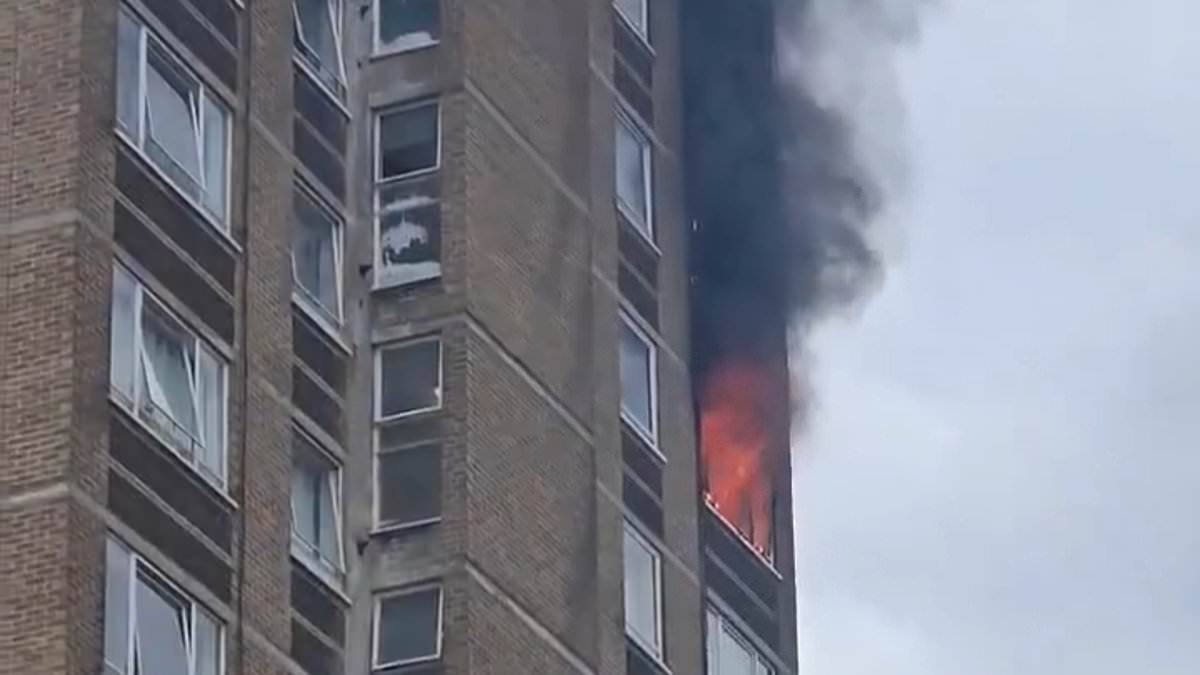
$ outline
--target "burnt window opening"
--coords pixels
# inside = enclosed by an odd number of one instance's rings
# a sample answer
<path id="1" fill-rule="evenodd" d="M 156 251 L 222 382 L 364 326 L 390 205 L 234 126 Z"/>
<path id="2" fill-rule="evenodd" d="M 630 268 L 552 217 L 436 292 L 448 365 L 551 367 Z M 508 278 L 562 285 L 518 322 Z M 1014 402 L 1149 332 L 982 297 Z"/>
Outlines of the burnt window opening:
<path id="1" fill-rule="evenodd" d="M 439 44 L 441 31 L 440 0 L 374 0 L 375 22 L 374 49 L 377 54 L 394 53 L 413 50 Z"/>
<path id="2" fill-rule="evenodd" d="M 441 213 L 440 190 L 437 173 L 440 167 L 440 106 L 435 102 L 380 113 L 377 121 L 375 183 L 375 201 L 376 253 L 374 267 L 374 284 L 376 288 L 399 286 L 441 277 Z"/>

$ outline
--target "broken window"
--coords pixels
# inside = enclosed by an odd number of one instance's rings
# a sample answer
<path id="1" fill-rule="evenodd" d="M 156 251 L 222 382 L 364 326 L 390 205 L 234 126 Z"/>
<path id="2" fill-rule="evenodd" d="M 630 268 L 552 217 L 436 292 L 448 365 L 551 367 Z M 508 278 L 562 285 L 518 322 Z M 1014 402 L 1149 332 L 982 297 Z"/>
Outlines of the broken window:
<path id="1" fill-rule="evenodd" d="M 649 0 L 615 0 L 615 6 L 620 14 L 637 34 L 648 40 L 648 8 Z"/>
<path id="2" fill-rule="evenodd" d="M 440 408 L 442 391 L 441 344 L 439 338 L 429 338 L 381 348 L 377 353 L 376 368 L 376 420 L 384 420 Z"/>
<path id="3" fill-rule="evenodd" d="M 385 53 L 405 51 L 437 44 L 440 39 L 440 0 L 375 0 L 376 20 L 375 48 L 377 53 Z"/>
<path id="4" fill-rule="evenodd" d="M 440 585 L 402 591 L 398 593 L 376 598 L 373 661 L 374 670 L 389 668 L 440 659 L 442 630 L 442 593 Z"/>
<path id="5" fill-rule="evenodd" d="M 114 266 L 113 301 L 111 310 L 110 381 L 112 394 L 136 418 L 148 426 L 171 449 L 209 481 L 223 489 L 225 480 L 226 365 L 203 342 L 198 339 L 120 265 Z"/>
<path id="6" fill-rule="evenodd" d="M 104 632 L 104 675 L 139 675 L 145 673 L 160 675 L 220 675 L 223 646 L 222 628 L 211 614 L 174 587 L 122 544 L 110 538 L 106 545 Z"/>
<path id="7" fill-rule="evenodd" d="M 621 417 L 631 424 L 650 444 L 656 444 L 657 391 L 656 372 L 656 350 L 654 344 L 646 334 L 634 325 L 631 319 L 622 315 L 619 359 L 621 390 Z"/>
<path id="8" fill-rule="evenodd" d="M 662 640 L 662 613 L 661 558 L 653 546 L 626 521 L 624 529 L 623 553 L 625 626 L 626 634 L 651 655 L 660 661 L 663 657 Z"/>
<path id="9" fill-rule="evenodd" d="M 329 209 L 325 208 L 304 189 L 296 189 L 294 196 L 292 252 L 293 273 L 296 288 L 306 303 L 334 325 L 340 324 L 342 315 L 342 225 Z"/>
<path id="10" fill-rule="evenodd" d="M 199 79 L 178 60 L 129 12 L 123 8 L 119 13 L 117 69 L 117 127 L 159 169 L 169 182 L 197 204 L 227 230 L 227 205 L 229 113 L 212 95 Z"/>
<path id="11" fill-rule="evenodd" d="M 707 609 L 706 651 L 707 649 L 708 675 L 774 675 L 775 671 L 761 654 L 732 626 L 730 622 L 711 608 Z"/>
<path id="12" fill-rule="evenodd" d="M 440 116 L 438 103 L 426 103 L 380 114 L 377 124 L 375 211 L 377 232 L 375 274 L 375 287 L 404 285 L 441 276 L 440 248 L 441 212 L 438 177 L 440 146 Z"/>
<path id="13" fill-rule="evenodd" d="M 338 98 L 345 98 L 345 69 L 342 51 L 342 0 L 293 0 L 294 16 L 295 46 L 302 59 L 318 77 L 319 81 L 334 92 Z"/>
<path id="14" fill-rule="evenodd" d="M 651 177 L 652 154 L 649 141 L 624 114 L 618 113 L 615 140 L 616 191 L 618 207 L 625 216 L 646 238 L 653 239 Z"/>
<path id="15" fill-rule="evenodd" d="M 340 584 L 343 567 L 343 557 L 341 533 L 341 471 L 339 466 L 323 452 L 302 432 L 295 430 L 293 434 L 292 484 L 291 495 L 292 551 L 299 558 L 314 567 L 318 573 Z"/>

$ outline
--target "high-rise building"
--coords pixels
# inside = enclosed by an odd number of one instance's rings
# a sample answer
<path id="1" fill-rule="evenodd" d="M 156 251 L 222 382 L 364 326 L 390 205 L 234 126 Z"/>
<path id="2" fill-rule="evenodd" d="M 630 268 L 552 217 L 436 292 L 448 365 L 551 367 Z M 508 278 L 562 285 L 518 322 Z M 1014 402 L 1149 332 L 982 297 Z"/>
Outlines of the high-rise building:
<path id="1" fill-rule="evenodd" d="M 707 147 L 708 139 L 748 128 L 749 148 L 770 154 L 771 0 L 0 0 L 0 675 L 565 674 L 788 675 L 797 663 L 786 423 L 763 415 L 753 377 L 711 366 L 707 319 L 692 307 L 721 283 L 709 279 L 695 240 L 737 219 L 711 198 L 725 172 L 734 199 L 748 174 Z M 694 390 L 703 371 L 709 389 L 735 394 L 712 414 Z M 776 375 L 786 370 L 782 323 L 763 327 L 778 356 Z M 769 407 L 786 411 L 786 387 L 768 391 Z"/>

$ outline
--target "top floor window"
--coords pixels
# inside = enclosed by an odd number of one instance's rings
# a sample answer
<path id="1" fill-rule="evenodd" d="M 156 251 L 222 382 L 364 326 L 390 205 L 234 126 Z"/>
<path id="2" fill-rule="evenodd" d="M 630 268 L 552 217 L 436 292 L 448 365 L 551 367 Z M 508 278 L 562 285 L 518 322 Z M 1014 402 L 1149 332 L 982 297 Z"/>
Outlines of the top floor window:
<path id="1" fill-rule="evenodd" d="M 376 53 L 389 53 L 406 51 L 434 45 L 440 41 L 440 0 L 374 0 L 375 20 L 374 48 Z"/>
<path id="2" fill-rule="evenodd" d="M 149 159 L 171 183 L 227 231 L 227 196 L 230 130 L 230 113 L 212 94 L 199 78 L 187 68 L 130 12 L 122 8 L 119 15 L 117 65 L 117 124 L 119 131 Z"/>
<path id="3" fill-rule="evenodd" d="M 343 5 L 342 0 L 294 0 L 295 36 L 295 45 L 304 63 L 314 71 L 321 83 L 334 92 L 339 99 L 345 97 L 345 85 L 346 75 L 342 47 L 342 23 Z"/>
<path id="4" fill-rule="evenodd" d="M 649 0 L 615 0 L 615 6 L 620 14 L 637 34 L 648 41 L 649 37 L 648 31 L 649 23 L 648 8 Z"/>

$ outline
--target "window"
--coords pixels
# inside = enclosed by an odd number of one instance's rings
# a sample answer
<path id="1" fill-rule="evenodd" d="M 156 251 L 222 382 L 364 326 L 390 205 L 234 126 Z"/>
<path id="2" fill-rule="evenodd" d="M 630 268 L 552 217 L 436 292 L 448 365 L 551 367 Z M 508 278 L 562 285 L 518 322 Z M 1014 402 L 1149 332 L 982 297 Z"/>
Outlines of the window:
<path id="1" fill-rule="evenodd" d="M 648 41 L 648 8 L 649 0 L 615 0 L 615 6 L 620 14 L 636 33 Z"/>
<path id="2" fill-rule="evenodd" d="M 376 0 L 374 4 L 375 8 L 375 52 L 386 53 L 405 51 L 438 44 L 440 37 L 440 0 Z"/>
<path id="3" fill-rule="evenodd" d="M 375 203 L 376 246 L 375 287 L 397 286 L 440 277 L 440 224 L 441 212 L 436 172 L 440 164 L 440 114 L 438 103 L 424 103 L 416 106 L 385 112 L 378 116 L 376 130 Z"/>
<path id="4" fill-rule="evenodd" d="M 391 529 L 414 526 L 436 522 L 441 515 L 441 480 L 442 470 L 440 445 L 436 443 L 425 443 L 420 445 L 404 447 L 394 447 L 387 439 L 389 429 L 380 429 L 377 433 L 375 524 L 378 529 Z"/>
<path id="5" fill-rule="evenodd" d="M 345 70 L 342 52 L 342 18 L 343 4 L 341 0 L 294 0 L 295 46 L 303 61 L 314 73 L 319 81 L 334 92 L 338 98 L 345 98 Z"/>
<path id="6" fill-rule="evenodd" d="M 230 115 L 227 109 L 213 97 L 201 81 L 168 52 L 166 48 L 130 13 L 122 8 L 119 18 L 117 68 L 117 122 L 119 130 L 164 174 L 167 180 L 198 205 L 227 231 L 227 192 L 229 157 Z"/>
<path id="7" fill-rule="evenodd" d="M 223 489 L 225 482 L 226 408 L 227 370 L 225 363 L 177 319 L 120 265 L 114 267 L 113 296 L 111 312 L 110 383 L 113 396 L 184 460 L 210 482 Z"/>
<path id="8" fill-rule="evenodd" d="M 707 612 L 707 649 L 708 675 L 774 675 L 775 671 L 761 654 L 722 616 L 710 608 Z"/>
<path id="9" fill-rule="evenodd" d="M 649 141 L 625 115 L 618 113 L 616 131 L 616 188 L 618 208 L 647 239 L 653 239 L 651 178 L 652 170 L 652 155 Z"/>
<path id="10" fill-rule="evenodd" d="M 442 595 L 440 585 L 408 590 L 378 598 L 375 606 L 373 668 L 377 670 L 439 659 L 441 652 Z"/>
<path id="11" fill-rule="evenodd" d="M 430 338 L 382 348 L 376 354 L 376 420 L 384 420 L 436 409 L 441 406 L 442 381 L 441 356 L 441 344 L 439 338 Z"/>
<path id="12" fill-rule="evenodd" d="M 657 415 L 657 359 L 655 347 L 650 339 L 626 317 L 622 316 L 619 363 L 621 387 L 621 415 L 653 444 L 657 443 L 656 419 Z"/>
<path id="13" fill-rule="evenodd" d="M 340 324 L 342 315 L 342 224 L 330 211 L 322 206 L 305 189 L 297 189 L 294 195 L 292 245 L 292 263 L 295 286 L 303 300 L 327 320 L 336 325 Z"/>
<path id="14" fill-rule="evenodd" d="M 160 675 L 221 675 L 223 668 L 223 628 L 212 615 L 173 586 L 120 543 L 110 538 L 106 547 L 104 627 L 104 675 L 135 675 L 145 673 Z"/>
<path id="15" fill-rule="evenodd" d="M 334 578 L 340 585 L 343 566 L 343 557 L 341 531 L 341 468 L 323 452 L 303 432 L 293 431 L 292 484 L 291 493 L 292 551 L 297 557 L 314 566 L 321 575 Z"/>
<path id="16" fill-rule="evenodd" d="M 661 560 L 658 551 L 626 522 L 624 529 L 623 555 L 624 559 L 624 601 L 626 634 L 656 659 L 662 660 L 662 619 Z"/>

